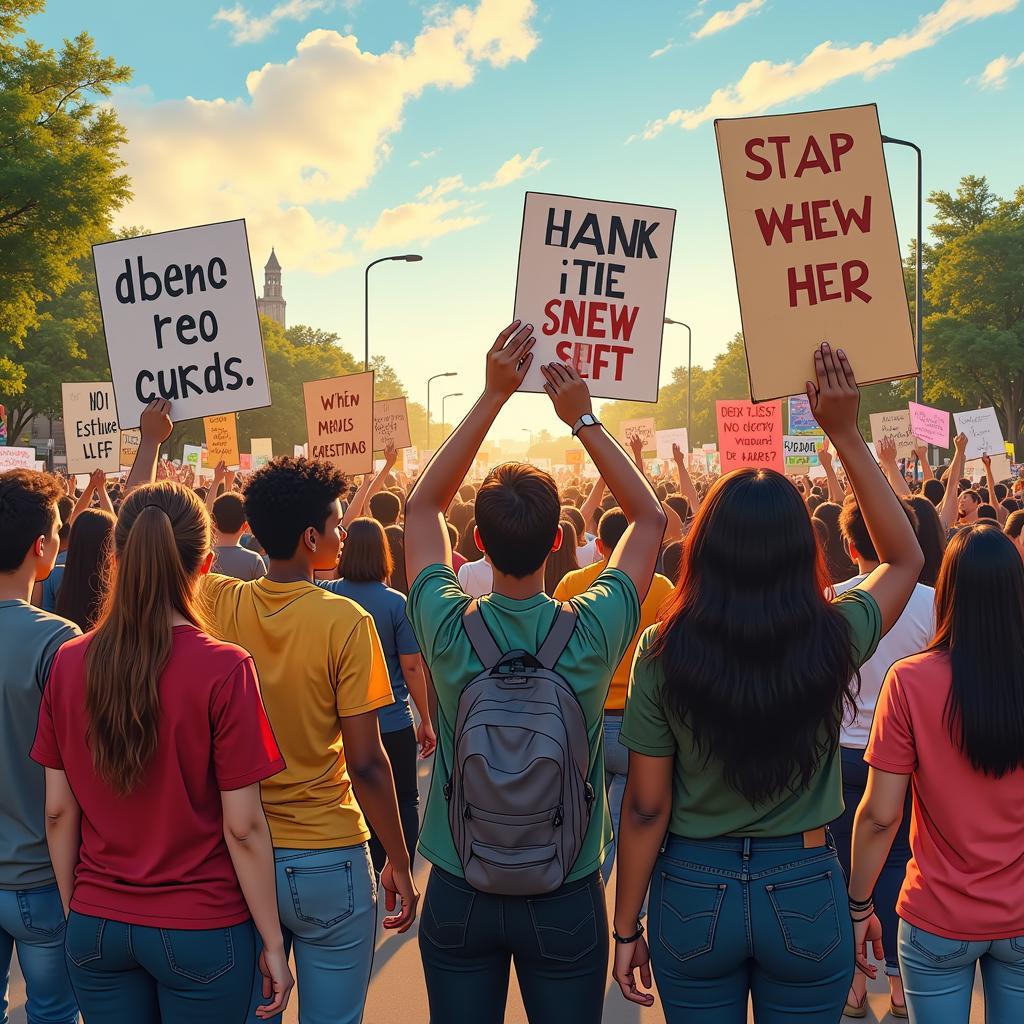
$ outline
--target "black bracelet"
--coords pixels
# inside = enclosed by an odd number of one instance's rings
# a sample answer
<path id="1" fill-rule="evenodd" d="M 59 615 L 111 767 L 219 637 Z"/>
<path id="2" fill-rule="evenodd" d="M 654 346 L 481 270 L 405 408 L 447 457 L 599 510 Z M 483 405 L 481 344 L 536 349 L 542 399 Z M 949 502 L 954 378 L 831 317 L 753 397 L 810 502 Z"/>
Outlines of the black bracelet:
<path id="1" fill-rule="evenodd" d="M 853 910 L 864 910 L 873 905 L 873 897 L 869 897 L 867 901 L 859 901 L 850 897 L 848 900 L 849 907 Z"/>
<path id="2" fill-rule="evenodd" d="M 635 942 L 644 935 L 644 926 L 638 921 L 636 933 L 631 936 L 624 937 L 619 935 L 613 928 L 612 935 L 615 942 L 619 944 L 629 944 Z"/>

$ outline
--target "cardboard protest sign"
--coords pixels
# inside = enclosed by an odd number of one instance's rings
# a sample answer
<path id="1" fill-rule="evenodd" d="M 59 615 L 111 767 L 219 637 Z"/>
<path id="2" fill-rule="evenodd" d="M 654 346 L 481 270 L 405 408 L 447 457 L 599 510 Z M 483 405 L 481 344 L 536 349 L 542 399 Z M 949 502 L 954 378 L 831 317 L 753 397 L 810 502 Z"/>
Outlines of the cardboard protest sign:
<path id="1" fill-rule="evenodd" d="M 592 396 L 657 402 L 663 326 L 675 211 L 664 208 L 529 192 L 525 194 L 514 316 L 524 324 L 534 324 L 536 339 L 533 363 L 519 390 L 530 392 L 543 392 L 541 365 L 555 360 L 573 365 L 587 382 Z"/>
<path id="2" fill-rule="evenodd" d="M 309 452 L 310 458 L 330 461 L 341 470 L 350 473 L 367 473 L 372 471 L 374 420 L 373 386 L 374 376 L 371 371 L 304 383 L 303 392 L 307 423 Z"/>
<path id="3" fill-rule="evenodd" d="M 896 459 L 912 458 L 915 445 L 915 439 L 911 425 L 911 414 L 908 408 L 889 412 L 873 413 L 869 416 L 872 439 L 876 446 L 877 452 L 877 442 L 884 437 L 891 438 L 896 442 Z"/>
<path id="4" fill-rule="evenodd" d="M 946 411 L 913 402 L 909 402 L 909 412 L 912 432 L 915 437 L 926 443 L 944 449 L 949 447 L 950 413 Z"/>
<path id="5" fill-rule="evenodd" d="M 638 419 L 623 421 L 620 426 L 620 439 L 624 447 L 629 448 L 634 437 L 639 437 L 643 445 L 643 451 L 654 451 L 656 444 L 655 438 L 656 432 L 656 424 L 653 418 Z"/>
<path id="6" fill-rule="evenodd" d="M 991 457 L 991 465 L 993 477 L 997 483 L 1012 478 L 1012 463 L 1009 456 L 1003 452 Z M 965 471 L 970 480 L 984 484 L 987 478 L 983 461 L 979 458 L 969 464 Z"/>
<path id="7" fill-rule="evenodd" d="M 956 432 L 966 434 L 968 441 L 965 457 L 968 461 L 981 457 L 985 454 L 994 455 L 1005 451 L 1005 444 L 999 422 L 994 408 L 988 407 L 983 409 L 953 413 Z"/>
<path id="8" fill-rule="evenodd" d="M 565 465 L 571 470 L 579 471 L 582 468 L 584 460 L 584 453 L 582 449 L 578 448 L 566 449 L 565 458 Z"/>
<path id="9" fill-rule="evenodd" d="M 222 460 L 228 468 L 237 468 L 239 464 L 239 450 L 236 418 L 234 413 L 228 413 L 223 415 L 204 418 L 207 462 L 215 467 Z"/>
<path id="10" fill-rule="evenodd" d="M 756 404 L 740 400 L 718 400 L 716 404 L 719 443 L 718 448 L 721 471 L 727 473 L 746 466 L 784 471 L 782 437 L 781 408 L 778 402 Z"/>
<path id="11" fill-rule="evenodd" d="M 121 431 L 119 460 L 121 468 L 132 468 L 141 442 L 141 432 L 138 428 L 133 430 Z"/>
<path id="12" fill-rule="evenodd" d="M 202 450 L 201 446 L 189 445 L 183 445 L 182 466 L 189 466 L 198 473 L 201 466 L 201 460 Z"/>
<path id="13" fill-rule="evenodd" d="M 92 247 L 103 325 L 120 422 L 126 427 L 138 426 L 142 410 L 153 398 L 170 399 L 174 421 L 270 406 L 271 400 L 244 220 L 235 220 L 102 243 Z"/>
<path id="14" fill-rule="evenodd" d="M 31 469 L 35 468 L 36 452 L 34 448 L 28 447 L 12 447 L 4 445 L 0 447 L 0 472 L 18 468 Z"/>
<path id="15" fill-rule="evenodd" d="M 64 423 L 68 473 L 89 473 L 100 468 L 107 473 L 116 473 L 120 466 L 120 433 L 112 385 L 108 382 L 89 383 L 61 383 L 62 415 Z"/>
<path id="16" fill-rule="evenodd" d="M 406 397 L 398 398 L 375 402 L 373 407 L 374 423 L 374 432 L 373 447 L 375 451 L 382 451 L 390 444 L 399 450 L 411 447 L 411 441 Z"/>
<path id="17" fill-rule="evenodd" d="M 659 459 L 671 460 L 673 456 L 672 448 L 674 443 L 682 453 L 687 453 L 689 445 L 687 428 L 683 427 L 666 430 L 660 430 L 656 432 L 656 452 Z"/>
<path id="18" fill-rule="evenodd" d="M 273 449 L 272 438 L 251 438 L 250 443 L 251 462 L 253 470 L 261 468 L 269 463 L 273 457 Z"/>
<path id="19" fill-rule="evenodd" d="M 876 106 L 867 105 L 803 113 L 716 120 L 715 125 L 731 238 L 752 399 L 758 401 L 796 394 L 814 377 L 813 351 L 823 340 L 846 350 L 861 385 L 917 375 L 916 354 Z"/>

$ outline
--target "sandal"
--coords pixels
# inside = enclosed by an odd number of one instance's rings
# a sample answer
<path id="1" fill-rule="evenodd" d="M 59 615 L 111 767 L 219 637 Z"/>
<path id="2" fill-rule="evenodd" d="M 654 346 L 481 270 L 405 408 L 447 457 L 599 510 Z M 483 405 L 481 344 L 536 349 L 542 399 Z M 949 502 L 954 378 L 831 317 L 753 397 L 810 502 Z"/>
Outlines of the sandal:
<path id="1" fill-rule="evenodd" d="M 909 1013 L 906 1004 L 900 1004 L 894 1003 L 890 996 L 890 1008 L 889 1012 L 892 1017 L 902 1019 L 909 1019 Z"/>
<path id="2" fill-rule="evenodd" d="M 845 1004 L 842 1015 L 849 1018 L 865 1018 L 867 1015 L 867 992 L 864 996 L 860 1003 L 851 1002 L 848 998 Z"/>

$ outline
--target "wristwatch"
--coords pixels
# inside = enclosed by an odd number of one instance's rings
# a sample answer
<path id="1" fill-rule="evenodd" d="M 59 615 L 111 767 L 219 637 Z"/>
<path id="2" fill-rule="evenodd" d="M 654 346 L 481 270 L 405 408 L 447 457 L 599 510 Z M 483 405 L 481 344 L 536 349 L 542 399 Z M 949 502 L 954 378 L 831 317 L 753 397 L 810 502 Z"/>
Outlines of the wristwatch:
<path id="1" fill-rule="evenodd" d="M 588 426 L 600 425 L 600 421 L 591 413 L 585 413 L 577 421 L 572 430 L 572 436 L 576 437 L 581 429 Z"/>

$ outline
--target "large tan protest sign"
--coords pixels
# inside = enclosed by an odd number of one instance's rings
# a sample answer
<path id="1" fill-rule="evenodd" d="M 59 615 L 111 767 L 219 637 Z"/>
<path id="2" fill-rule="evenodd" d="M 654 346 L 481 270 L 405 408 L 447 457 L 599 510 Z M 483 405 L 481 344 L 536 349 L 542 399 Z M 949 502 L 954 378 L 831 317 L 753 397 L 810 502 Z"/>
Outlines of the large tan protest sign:
<path id="1" fill-rule="evenodd" d="M 718 445 L 722 474 L 747 466 L 776 470 L 782 473 L 784 469 L 781 406 L 777 401 L 757 404 L 740 400 L 716 401 L 716 409 L 719 441 Z"/>
<path id="2" fill-rule="evenodd" d="M 861 385 L 916 375 L 916 355 L 876 106 L 867 105 L 804 113 L 716 120 L 715 124 L 731 239 L 752 399 L 757 401 L 799 394 L 813 377 L 813 349 L 825 340 L 847 352 Z"/>
<path id="3" fill-rule="evenodd" d="M 221 415 L 203 418 L 206 441 L 206 458 L 209 465 L 214 467 L 222 460 L 228 468 L 237 468 L 239 464 L 239 449 L 236 417 L 233 412 Z"/>
<path id="4" fill-rule="evenodd" d="M 534 327 L 537 340 L 532 364 L 520 391 L 543 392 L 542 364 L 557 361 L 573 365 L 596 397 L 657 402 L 663 326 L 675 213 L 673 209 L 526 192 L 516 289 L 515 318 Z"/>
<path id="5" fill-rule="evenodd" d="M 912 431 L 911 414 L 908 408 L 888 412 L 872 413 L 869 417 L 872 439 L 876 446 L 882 438 L 888 438 L 894 441 L 896 448 L 896 459 L 913 457 L 916 440 Z"/>
<path id="6" fill-rule="evenodd" d="M 370 473 L 373 468 L 374 405 L 373 396 L 374 375 L 372 371 L 303 383 L 303 392 L 307 422 L 309 458 L 328 460 L 347 473 Z"/>
<path id="7" fill-rule="evenodd" d="M 108 473 L 117 473 L 120 467 L 120 432 L 112 385 L 108 382 L 88 383 L 61 383 L 62 407 L 68 472 L 73 474 L 88 473 L 99 468 Z"/>
<path id="8" fill-rule="evenodd" d="M 406 397 L 374 402 L 374 434 L 373 447 L 375 451 L 382 451 L 390 445 L 399 450 L 412 447 Z"/>

